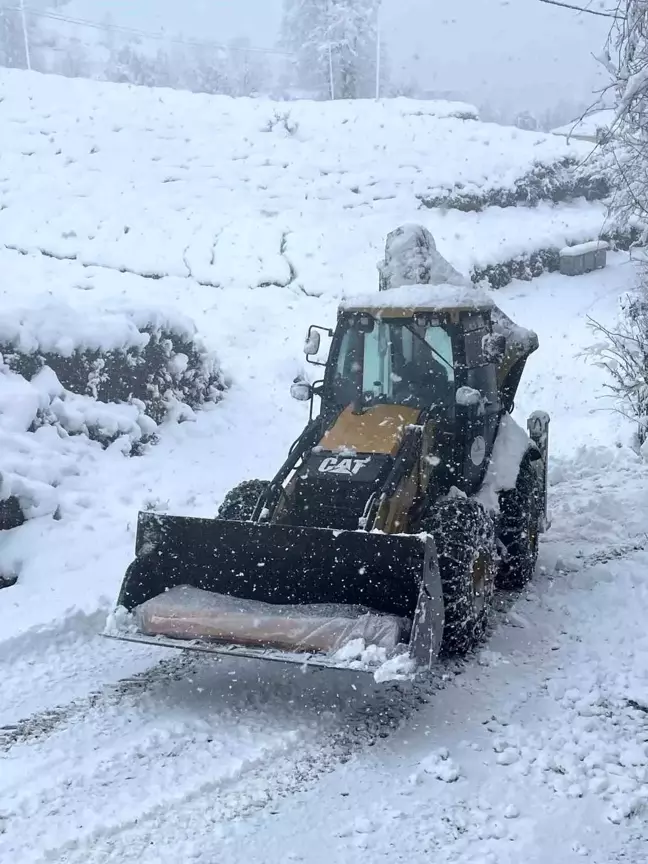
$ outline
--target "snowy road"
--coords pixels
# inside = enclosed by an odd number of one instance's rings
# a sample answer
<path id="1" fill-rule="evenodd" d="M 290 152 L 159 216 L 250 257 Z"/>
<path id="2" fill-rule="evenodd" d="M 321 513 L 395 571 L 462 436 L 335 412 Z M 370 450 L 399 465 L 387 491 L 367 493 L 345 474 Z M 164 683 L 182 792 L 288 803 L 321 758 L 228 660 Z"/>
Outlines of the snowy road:
<path id="1" fill-rule="evenodd" d="M 359 677 L 327 672 L 309 673 L 237 661 L 215 662 L 109 642 L 96 636 L 102 613 L 77 613 L 54 629 L 21 635 L 0 645 L 0 670 L 5 698 L 0 709 L 0 860 L 34 862 L 246 862 L 402 860 L 502 864 L 509 862 L 642 862 L 648 797 L 648 560 L 645 519 L 648 508 L 648 470 L 623 443 L 627 432 L 614 415 L 599 410 L 603 375 L 578 356 L 591 339 L 585 316 L 612 320 L 619 294 L 633 277 L 621 255 L 608 270 L 576 281 L 553 276 L 502 291 L 500 301 L 516 320 L 539 330 L 542 349 L 532 360 L 519 407 L 522 416 L 537 406 L 552 411 L 551 531 L 543 543 L 538 581 L 512 606 L 503 605 L 489 643 L 464 669 L 443 668 L 428 689 L 383 691 Z M 192 457 L 184 462 L 186 490 L 200 489 L 200 468 L 211 459 L 225 489 L 236 476 L 220 444 L 224 428 L 244 446 L 250 419 L 243 410 L 255 402 L 259 424 L 277 403 L 294 412 L 279 393 L 293 372 L 279 350 L 273 367 L 254 366 L 250 392 L 233 390 L 219 410 L 203 416 L 190 433 L 170 435 L 151 456 L 147 477 L 177 496 L 178 480 L 163 470 L 192 442 Z M 271 464 L 297 414 L 252 457 L 252 465 Z M 280 332 L 301 328 L 310 310 L 298 309 Z"/>
<path id="2" fill-rule="evenodd" d="M 214 830 L 308 784 L 363 747 L 384 736 L 419 704 L 416 691 L 397 699 L 388 691 L 379 691 L 360 677 L 257 668 L 254 664 L 185 659 L 175 655 L 141 675 L 104 686 L 54 711 L 36 713 L 30 723 L 16 724 L 0 733 L 0 750 L 5 749 L 0 795 L 4 831 L 0 836 L 0 855 L 10 861 L 109 860 L 112 853 L 137 859 L 162 827 L 184 846 L 200 829 L 207 811 Z M 99 672 L 107 641 L 87 646 Z M 130 851 L 121 849 L 125 835 L 130 836 Z"/>

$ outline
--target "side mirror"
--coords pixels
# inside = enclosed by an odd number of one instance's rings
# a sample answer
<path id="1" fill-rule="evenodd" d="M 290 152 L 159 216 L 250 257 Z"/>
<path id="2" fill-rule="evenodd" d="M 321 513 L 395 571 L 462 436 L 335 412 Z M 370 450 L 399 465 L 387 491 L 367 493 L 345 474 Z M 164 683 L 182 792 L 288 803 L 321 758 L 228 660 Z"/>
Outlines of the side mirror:
<path id="1" fill-rule="evenodd" d="M 316 356 L 319 352 L 321 339 L 320 334 L 316 329 L 310 329 L 304 346 L 304 354 L 308 357 Z"/>
<path id="2" fill-rule="evenodd" d="M 496 363 L 500 361 L 504 356 L 506 352 L 506 338 L 504 334 L 498 333 L 493 333 L 485 336 L 482 341 L 482 348 L 484 356 L 487 362 Z"/>
<path id="3" fill-rule="evenodd" d="M 458 388 L 456 395 L 456 404 L 465 410 L 466 413 L 483 413 L 483 397 L 480 391 L 471 387 L 463 386 Z"/>
<path id="4" fill-rule="evenodd" d="M 481 392 L 473 388 L 464 386 L 459 388 L 456 393 L 456 408 L 457 416 L 468 428 L 483 423 L 484 407 L 484 400 Z"/>
<path id="5" fill-rule="evenodd" d="M 291 385 L 290 391 L 292 398 L 298 401 L 306 402 L 310 400 L 313 394 L 312 386 L 304 379 L 298 376 Z"/>

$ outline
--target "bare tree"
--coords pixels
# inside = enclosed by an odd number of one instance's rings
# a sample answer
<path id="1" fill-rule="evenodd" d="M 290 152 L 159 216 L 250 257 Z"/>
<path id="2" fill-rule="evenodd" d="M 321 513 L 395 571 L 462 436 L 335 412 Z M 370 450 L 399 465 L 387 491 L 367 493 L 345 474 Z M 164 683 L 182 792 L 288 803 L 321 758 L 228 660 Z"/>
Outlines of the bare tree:
<path id="1" fill-rule="evenodd" d="M 613 195 L 610 213 L 616 225 L 641 229 L 640 244 L 648 240 L 648 0 L 618 0 L 614 23 L 600 60 L 609 72 L 611 80 L 605 96 L 613 98 L 615 106 L 613 118 L 600 141 L 600 148 L 607 158 L 607 168 Z M 639 286 L 624 299 L 618 324 L 613 329 L 592 320 L 591 325 L 601 341 L 588 352 L 597 364 L 606 369 L 610 377 L 609 389 L 615 400 L 615 409 L 638 422 L 638 438 L 641 443 L 648 437 L 648 269 L 645 264 L 640 270 Z"/>
<path id="2" fill-rule="evenodd" d="M 611 380 L 606 386 L 613 399 L 613 409 L 637 423 L 637 437 L 640 444 L 648 438 L 648 294 L 643 286 L 636 294 L 627 296 L 622 303 L 622 313 L 616 327 L 609 327 L 590 319 L 590 325 L 600 340 L 585 352 L 593 360 L 594 364 L 606 370 Z"/>
<path id="3" fill-rule="evenodd" d="M 616 108 L 613 120 L 603 141 L 603 152 L 607 154 L 615 192 L 612 211 L 616 220 L 625 224 L 638 224 L 643 228 L 644 240 L 648 238 L 648 0 L 619 0 L 618 13 L 603 53 L 599 58 L 610 74 L 611 82 L 608 90 L 612 92 Z"/>

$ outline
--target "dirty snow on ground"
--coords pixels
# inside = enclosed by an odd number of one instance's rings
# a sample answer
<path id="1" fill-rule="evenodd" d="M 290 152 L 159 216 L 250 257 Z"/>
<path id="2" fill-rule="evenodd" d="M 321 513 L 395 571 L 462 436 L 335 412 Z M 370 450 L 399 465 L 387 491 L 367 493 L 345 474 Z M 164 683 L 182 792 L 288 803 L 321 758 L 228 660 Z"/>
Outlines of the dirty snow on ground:
<path id="1" fill-rule="evenodd" d="M 434 122 L 401 103 L 337 108 L 336 125 L 320 119 L 321 106 L 299 105 L 299 132 L 260 131 L 274 110 L 269 103 L 221 100 L 1 73 L 0 237 L 1 291 L 3 317 L 52 302 L 67 304 L 88 320 L 138 307 L 172 310 L 194 321 L 209 348 L 217 353 L 230 386 L 222 401 L 160 430 L 159 441 L 138 458 L 73 437 L 55 465 L 63 519 L 42 516 L 0 537 L 1 566 L 20 575 L 16 586 L 0 591 L 0 861 L 79 864 L 106 862 L 348 862 L 395 860 L 503 864 L 510 862 L 643 862 L 648 780 L 648 646 L 645 624 L 648 589 L 645 514 L 648 503 L 648 468 L 629 446 L 632 429 L 605 407 L 604 373 L 581 356 L 593 339 L 587 316 L 613 324 L 620 295 L 634 284 L 635 270 L 626 255 L 610 254 L 608 269 L 576 279 L 553 275 L 498 291 L 494 299 L 514 321 L 539 333 L 540 349 L 530 359 L 514 417 L 521 426 L 535 408 L 551 412 L 550 533 L 543 539 L 537 581 L 519 597 L 499 598 L 491 639 L 465 666 L 442 666 L 427 684 L 378 686 L 357 673 L 311 672 L 243 661 L 194 659 L 166 650 L 112 642 L 98 637 L 132 553 L 138 509 L 212 516 L 227 490 L 244 478 L 271 476 L 307 419 L 307 406 L 289 399 L 289 383 L 307 370 L 301 350 L 308 324 L 333 325 L 337 300 L 351 284 L 361 293 L 374 290 L 385 235 L 400 223 L 420 221 L 432 230 L 441 252 L 464 273 L 474 261 L 503 260 L 502 249 L 534 250 L 553 232 L 557 244 L 591 237 L 601 208 L 582 204 L 466 214 L 416 211 L 415 184 L 451 185 L 459 178 L 492 187 L 508 182 L 506 168 L 527 169 L 534 147 L 524 134 L 467 126 L 448 118 L 445 139 Z M 352 174 L 364 197 L 358 207 L 332 167 Z M 227 223 L 226 245 L 214 247 L 215 227 Z M 37 437 L 14 428 L 20 447 Z M 358 135 L 340 132 L 355 123 Z"/>

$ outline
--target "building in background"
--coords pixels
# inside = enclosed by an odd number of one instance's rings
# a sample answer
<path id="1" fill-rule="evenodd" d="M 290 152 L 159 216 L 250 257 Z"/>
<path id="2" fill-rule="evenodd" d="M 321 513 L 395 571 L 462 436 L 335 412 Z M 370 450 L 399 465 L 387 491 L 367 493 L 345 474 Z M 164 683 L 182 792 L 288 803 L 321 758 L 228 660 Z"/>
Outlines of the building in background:
<path id="1" fill-rule="evenodd" d="M 611 109 L 606 109 L 597 111 L 563 126 L 551 130 L 553 134 L 570 139 L 581 140 L 594 143 L 601 143 L 614 120 L 615 112 Z"/>

